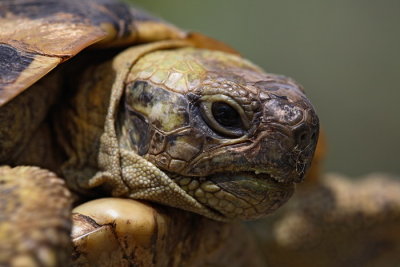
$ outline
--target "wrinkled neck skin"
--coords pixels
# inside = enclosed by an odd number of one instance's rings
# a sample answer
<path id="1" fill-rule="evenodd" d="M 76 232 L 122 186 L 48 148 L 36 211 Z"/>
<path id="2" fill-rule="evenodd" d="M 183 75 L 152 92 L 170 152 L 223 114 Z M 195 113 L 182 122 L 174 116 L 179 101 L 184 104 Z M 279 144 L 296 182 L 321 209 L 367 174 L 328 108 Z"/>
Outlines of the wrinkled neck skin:
<path id="1" fill-rule="evenodd" d="M 57 134 L 58 141 L 62 148 L 66 156 L 66 160 L 61 166 L 61 172 L 68 184 L 69 188 L 76 192 L 80 192 L 82 196 L 92 195 L 86 181 L 98 172 L 98 157 L 100 142 L 100 138 L 104 131 L 104 125 L 111 93 L 111 89 L 115 79 L 115 71 L 112 67 L 112 61 L 106 61 L 102 63 L 96 62 L 90 63 L 92 56 L 85 55 L 68 65 L 64 73 L 66 81 L 64 85 L 67 88 L 64 92 L 63 98 L 67 101 L 59 101 L 62 103 L 60 108 L 54 119 L 54 123 Z M 86 62 L 85 66 L 80 66 L 82 61 Z"/>
<path id="2" fill-rule="evenodd" d="M 152 201 L 198 213 L 210 218 L 222 221 L 227 220 L 222 216 L 215 214 L 196 201 L 177 185 L 161 170 L 131 150 L 120 147 L 115 129 L 116 117 L 120 113 L 118 109 L 123 93 L 126 78 L 132 66 L 141 56 L 154 50 L 174 48 L 188 46 L 187 42 L 177 41 L 167 41 L 129 48 L 117 56 L 112 60 L 96 66 L 89 67 L 76 82 L 77 87 L 73 88 L 73 95 L 68 97 L 68 104 L 63 107 L 56 127 L 60 136 L 59 140 L 68 160 L 61 166 L 61 173 L 65 178 L 69 187 L 83 197 L 91 196 L 100 189 L 102 195 L 107 194 L 114 196 L 125 197 Z"/>
<path id="3" fill-rule="evenodd" d="M 71 187 L 78 190 L 100 187 L 114 195 L 152 201 L 198 213 L 213 219 L 224 221 L 259 218 L 274 211 L 289 199 L 293 192 L 295 183 L 302 180 L 311 162 L 318 136 L 318 119 L 301 86 L 286 77 L 268 74 L 242 58 L 220 52 L 181 47 L 187 45 L 170 41 L 135 47 L 125 50 L 112 61 L 88 70 L 84 75 L 76 96 L 71 99 L 75 108 L 67 110 L 67 123 L 63 127 L 75 132 L 62 142 L 69 159 L 62 169 Z"/>

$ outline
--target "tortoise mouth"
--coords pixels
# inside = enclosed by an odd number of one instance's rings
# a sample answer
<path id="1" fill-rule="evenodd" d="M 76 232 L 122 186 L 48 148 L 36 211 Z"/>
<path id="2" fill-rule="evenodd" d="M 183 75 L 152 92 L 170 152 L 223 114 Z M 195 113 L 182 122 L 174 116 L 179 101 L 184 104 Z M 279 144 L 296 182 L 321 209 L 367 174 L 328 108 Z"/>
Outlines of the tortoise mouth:
<path id="1" fill-rule="evenodd" d="M 239 172 L 230 172 L 216 173 L 205 177 L 183 176 L 175 174 L 170 176 L 181 188 L 198 201 L 205 206 L 229 219 L 243 219 L 248 220 L 262 217 L 276 210 L 290 198 L 294 191 L 294 183 L 285 183 L 279 182 L 267 173 L 261 173 L 257 174 L 249 171 L 243 171 Z"/>

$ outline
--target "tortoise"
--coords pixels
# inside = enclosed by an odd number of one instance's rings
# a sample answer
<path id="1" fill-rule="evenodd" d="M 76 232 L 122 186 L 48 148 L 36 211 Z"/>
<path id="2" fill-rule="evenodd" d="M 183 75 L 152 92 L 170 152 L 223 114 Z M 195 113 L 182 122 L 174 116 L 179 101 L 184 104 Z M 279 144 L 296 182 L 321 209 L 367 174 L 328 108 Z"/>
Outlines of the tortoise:
<path id="1" fill-rule="evenodd" d="M 0 236 L 2 241 L 7 235 L 11 242 L 1 242 L 0 263 L 18 266 L 28 263 L 61 265 L 67 261 L 64 250 L 70 227 L 70 205 L 105 196 L 145 200 L 195 213 L 217 221 L 247 220 L 259 218 L 274 211 L 291 197 L 296 183 L 301 182 L 310 166 L 319 135 L 319 120 L 301 85 L 287 77 L 268 73 L 242 57 L 229 46 L 201 34 L 185 32 L 140 10 L 112 0 L 5 0 L 0 3 L 0 165 L 0 200 L 1 205 Z M 41 244 L 43 249 L 36 251 L 31 244 Z"/>

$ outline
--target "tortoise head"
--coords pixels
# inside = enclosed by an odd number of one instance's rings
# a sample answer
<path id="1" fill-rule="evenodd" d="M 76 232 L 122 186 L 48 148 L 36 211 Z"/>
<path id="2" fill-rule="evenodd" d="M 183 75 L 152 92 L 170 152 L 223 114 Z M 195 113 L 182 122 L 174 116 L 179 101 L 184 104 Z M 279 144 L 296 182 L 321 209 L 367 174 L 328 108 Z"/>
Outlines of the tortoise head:
<path id="1" fill-rule="evenodd" d="M 286 202 L 293 192 L 295 183 L 302 181 L 311 162 L 318 138 L 319 123 L 313 107 L 305 95 L 302 87 L 287 77 L 268 74 L 241 57 L 220 52 L 188 48 L 159 51 L 145 55 L 132 68 L 128 76 L 125 89 L 123 108 L 120 114 L 120 143 L 154 164 L 172 179 L 185 191 L 200 203 L 227 218 L 251 219 L 260 217 L 273 211 Z"/>

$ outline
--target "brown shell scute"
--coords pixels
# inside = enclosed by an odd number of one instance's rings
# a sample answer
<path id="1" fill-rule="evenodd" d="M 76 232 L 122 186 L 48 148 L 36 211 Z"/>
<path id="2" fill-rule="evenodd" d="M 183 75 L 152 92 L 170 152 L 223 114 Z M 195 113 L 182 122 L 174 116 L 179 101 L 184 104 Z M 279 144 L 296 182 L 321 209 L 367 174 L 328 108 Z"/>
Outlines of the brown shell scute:
<path id="1" fill-rule="evenodd" d="M 6 44 L 0 44 L 0 83 L 5 85 L 6 84 L 10 84 L 15 81 L 19 74 L 27 68 L 32 61 L 35 56 L 33 53 L 27 52 L 23 53 L 11 46 Z"/>
<path id="2" fill-rule="evenodd" d="M 111 45 L 115 42 L 121 43 L 123 39 L 128 39 L 126 44 L 135 43 L 143 23 L 152 23 L 154 28 L 159 27 L 164 31 L 171 32 L 171 37 L 183 36 L 182 32 L 170 25 L 141 11 L 131 8 L 127 5 L 113 0 L 103 0 L 99 1 L 93 0 L 43 0 L 29 1 L 25 0 L 13 1 L 8 0 L 0 2 L 0 25 L 2 29 L 0 33 L 0 43 L 7 43 L 20 49 L 42 54 L 67 58 L 73 56 L 84 48 L 103 39 Z M 153 29 L 148 35 L 155 35 L 160 32 Z"/>
<path id="3" fill-rule="evenodd" d="M 181 39 L 185 37 L 185 33 L 171 25 L 161 21 L 139 10 L 134 9 L 123 3 L 113 0 L 15 0 L 1 0 L 0 5 L 0 62 L 0 106 L 9 101 L 45 75 L 60 63 L 74 56 L 87 47 L 98 43 L 98 47 L 111 47 L 132 45 L 138 42 L 149 42 L 167 39 Z M 38 58 L 38 64 L 31 65 Z M 13 64 L 9 63 L 11 56 Z"/>
<path id="4" fill-rule="evenodd" d="M 51 0 L 29 1 L 12 1 L 6 0 L 0 5 L 4 7 L 0 12 L 0 16 L 8 21 L 12 18 L 24 18 L 31 21 L 38 20 L 49 23 L 46 26 L 51 28 L 54 24 L 62 23 L 66 26 L 70 26 L 83 24 L 95 28 L 105 23 L 110 24 L 115 28 L 116 35 L 115 38 L 127 37 L 135 31 L 134 23 L 140 21 L 157 21 L 159 20 L 141 11 L 131 9 L 126 4 L 111 0 L 104 0 L 100 1 L 92 0 L 87 1 L 73 0 Z"/>
<path id="5" fill-rule="evenodd" d="M 30 52 L 16 49 L 15 47 L 5 44 L 0 44 L 0 106 L 2 106 L 26 89 L 26 87 L 36 82 L 39 78 L 47 73 L 61 62 L 61 58 L 40 55 Z"/>

